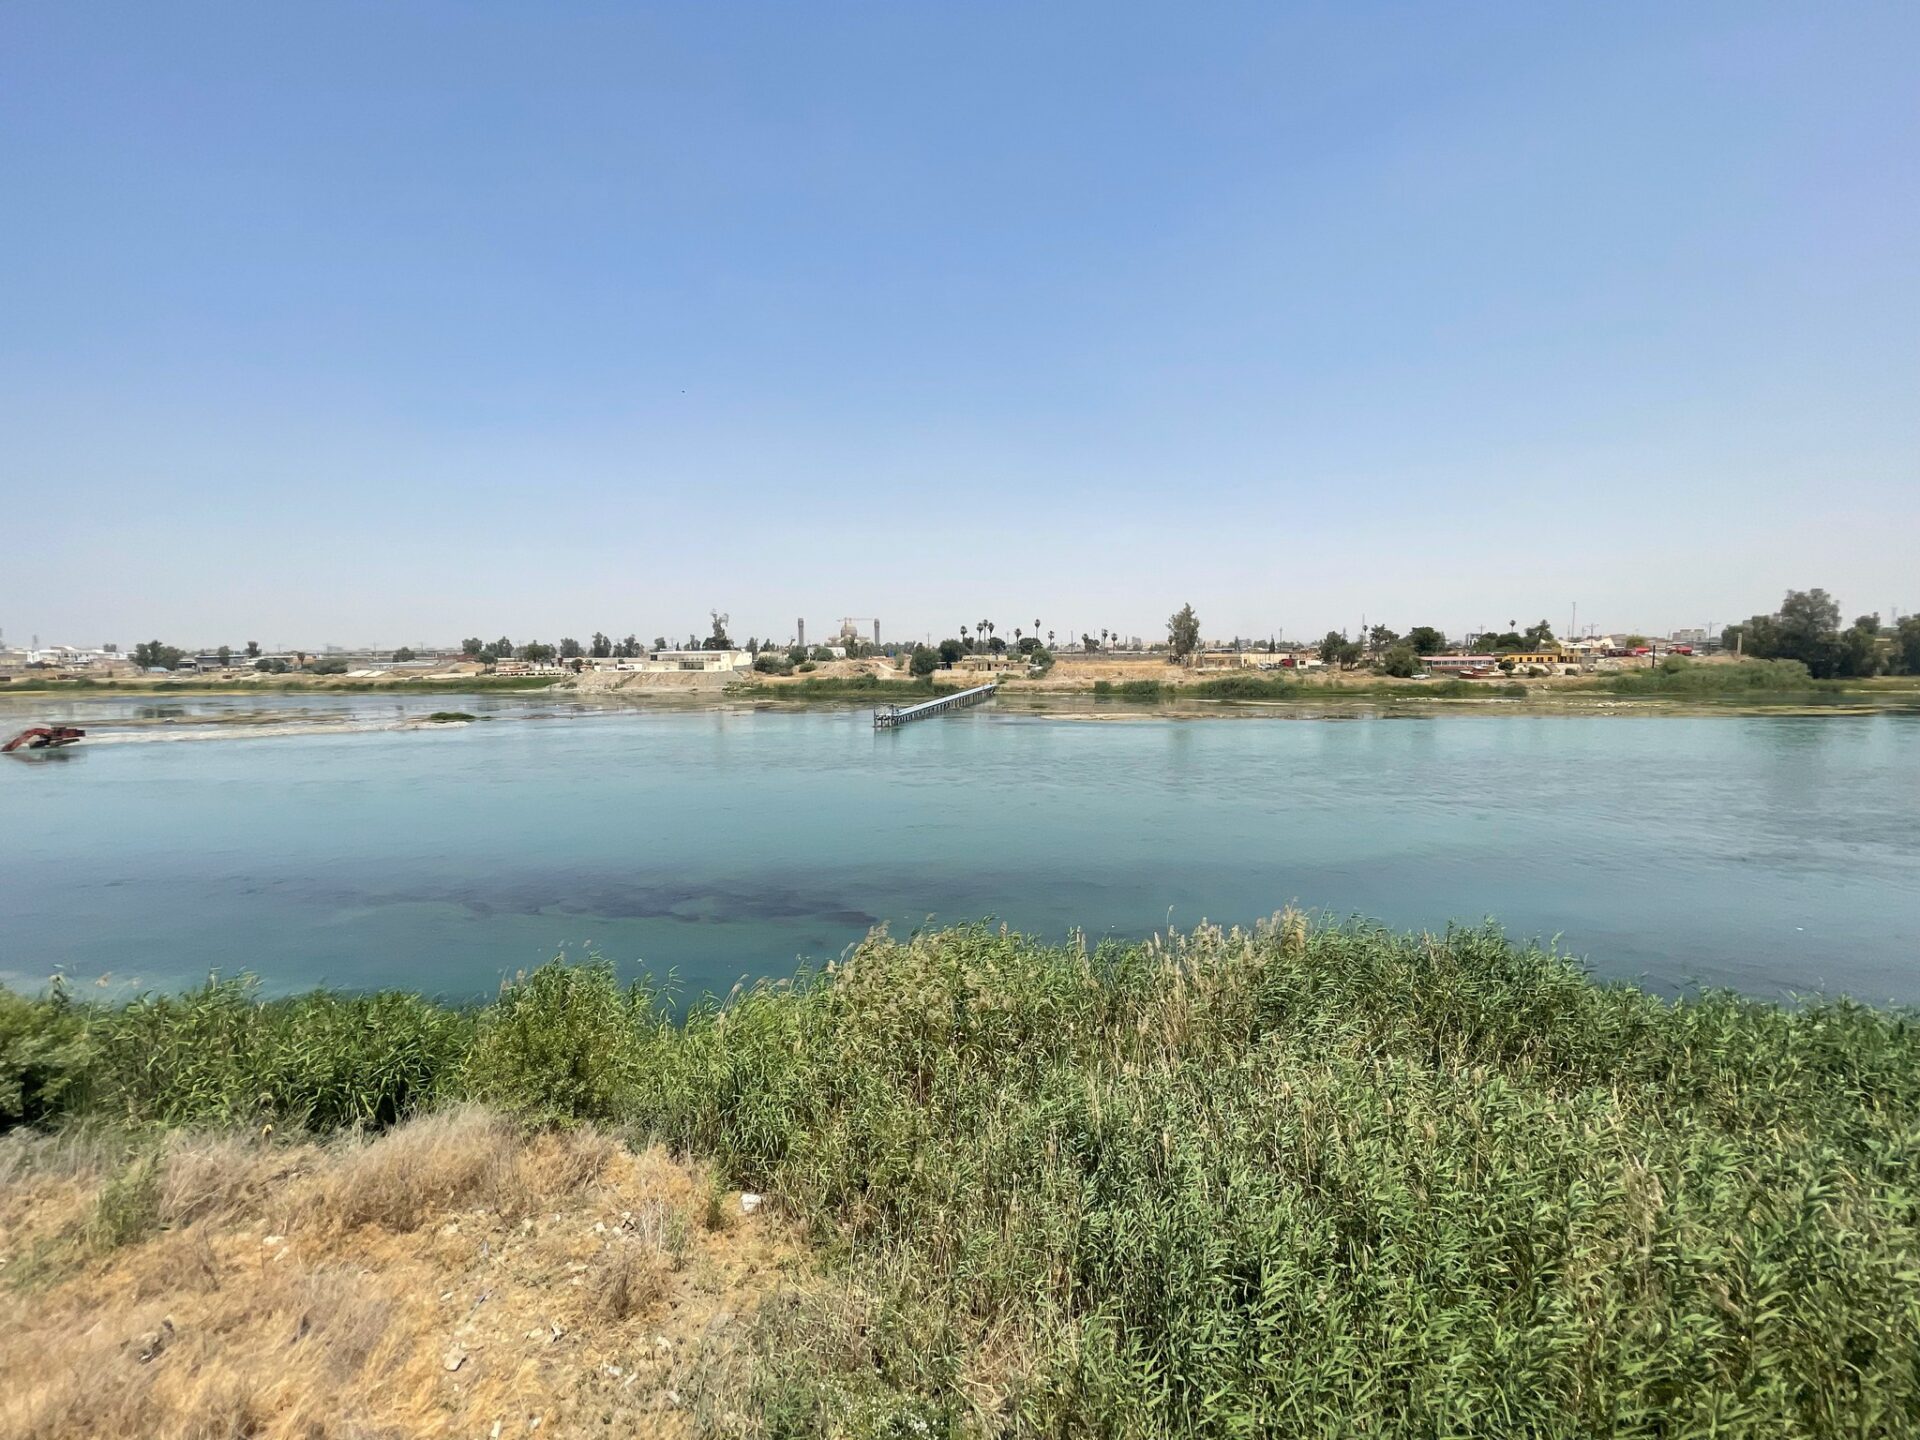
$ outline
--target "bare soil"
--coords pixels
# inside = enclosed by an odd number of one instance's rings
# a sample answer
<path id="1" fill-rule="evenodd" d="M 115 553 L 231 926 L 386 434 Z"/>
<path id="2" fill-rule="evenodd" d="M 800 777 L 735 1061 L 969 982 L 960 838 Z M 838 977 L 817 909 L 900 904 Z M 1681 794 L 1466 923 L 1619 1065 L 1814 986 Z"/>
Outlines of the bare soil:
<path id="1" fill-rule="evenodd" d="M 745 1336 L 757 1307 L 781 1287 L 800 1254 L 777 1218 L 654 1148 L 638 1151 L 592 1129 L 531 1135 L 485 1110 L 465 1109 L 413 1122 L 373 1141 L 280 1144 L 261 1137 L 177 1136 L 129 1161 L 125 1142 L 10 1137 L 0 1152 L 0 1440 L 185 1440 L 189 1437 L 364 1437 L 691 1434 L 694 1406 L 725 1428 L 742 1372 Z"/>

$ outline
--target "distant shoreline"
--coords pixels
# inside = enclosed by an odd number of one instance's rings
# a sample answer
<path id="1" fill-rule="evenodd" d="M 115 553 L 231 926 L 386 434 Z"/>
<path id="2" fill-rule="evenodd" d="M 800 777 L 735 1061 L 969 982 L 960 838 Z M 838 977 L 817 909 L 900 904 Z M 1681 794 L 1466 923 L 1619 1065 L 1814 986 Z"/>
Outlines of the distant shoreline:
<path id="1" fill-rule="evenodd" d="M 1541 716 L 1694 715 L 1852 716 L 1920 711 L 1920 684 L 1829 682 L 1817 689 L 1774 693 L 1620 693 L 1599 687 L 1492 682 L 1405 682 L 1394 684 L 1293 684 L 1257 694 L 1208 694 L 1204 684 L 1161 685 L 1152 694 L 1015 681 L 1005 685 L 994 706 L 1012 714 L 1107 721 L 1162 718 L 1335 718 L 1367 714 L 1410 717 L 1476 714 L 1520 714 Z M 62 681 L 0 686 L 0 700 L 62 702 L 76 699 L 237 698 L 252 695 L 279 700 L 334 696 L 424 697 L 517 695 L 598 709 L 803 710 L 903 704 L 944 691 L 909 682 L 736 683 L 722 688 L 642 688 L 584 692 L 544 677 L 466 677 L 462 679 L 330 682 Z"/>

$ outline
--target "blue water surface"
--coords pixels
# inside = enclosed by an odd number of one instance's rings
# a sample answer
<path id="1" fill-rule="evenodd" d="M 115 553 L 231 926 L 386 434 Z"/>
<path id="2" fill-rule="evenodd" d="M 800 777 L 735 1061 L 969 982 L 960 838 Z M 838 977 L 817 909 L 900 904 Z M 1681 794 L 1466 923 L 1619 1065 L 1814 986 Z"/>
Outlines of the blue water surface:
<path id="1" fill-rule="evenodd" d="M 36 988 L 56 971 L 111 987 L 172 988 L 247 969 L 275 992 L 323 983 L 473 996 L 562 949 L 666 974 L 692 995 L 833 957 L 879 922 L 900 931 L 987 916 L 1042 936 L 1136 936 L 1171 924 L 1252 923 L 1289 904 L 1420 928 L 1496 917 L 1515 935 L 1554 938 L 1601 973 L 1672 989 L 1705 982 L 1768 995 L 1840 990 L 1871 1000 L 1920 1001 L 1920 718 L 1912 715 L 1463 715 L 1343 718 L 1065 718 L 985 708 L 877 734 L 866 710 L 564 708 L 516 696 L 415 699 L 256 697 L 180 702 L 177 715 L 129 697 L 58 706 L 93 732 L 70 756 L 0 766 L 0 983 Z M 206 740 L 205 718 L 242 713 L 331 727 L 308 734 L 236 725 Z M 438 707 L 498 715 L 471 726 L 373 730 Z"/>

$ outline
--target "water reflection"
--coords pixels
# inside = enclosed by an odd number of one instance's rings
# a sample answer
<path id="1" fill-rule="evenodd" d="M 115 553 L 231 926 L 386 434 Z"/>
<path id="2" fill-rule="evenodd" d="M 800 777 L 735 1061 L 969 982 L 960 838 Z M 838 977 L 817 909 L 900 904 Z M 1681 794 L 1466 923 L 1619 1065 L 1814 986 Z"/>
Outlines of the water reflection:
<path id="1" fill-rule="evenodd" d="M 1515 714 L 1384 720 L 1084 720 L 980 710 L 875 739 L 867 712 L 632 711 L 491 696 L 345 697 L 295 708 L 250 695 L 193 713 L 329 719 L 329 732 L 222 744 L 121 743 L 14 758 L 63 765 L 55 785 L 0 766 L 0 979 L 137 970 L 155 984 L 250 967 L 279 989 L 327 980 L 476 994 L 563 944 L 591 944 L 625 965 L 678 970 L 694 991 L 834 954 L 878 922 L 901 928 L 987 916 L 1042 934 L 1139 935 L 1170 923 L 1253 923 L 1291 902 L 1418 927 L 1497 917 L 1518 935 L 1559 936 L 1603 972 L 1672 985 L 1703 979 L 1762 992 L 1843 988 L 1873 998 L 1920 999 L 1920 724 L 1912 717 L 1540 718 Z M 451 708 L 496 715 L 504 724 L 355 732 L 344 723 Z"/>

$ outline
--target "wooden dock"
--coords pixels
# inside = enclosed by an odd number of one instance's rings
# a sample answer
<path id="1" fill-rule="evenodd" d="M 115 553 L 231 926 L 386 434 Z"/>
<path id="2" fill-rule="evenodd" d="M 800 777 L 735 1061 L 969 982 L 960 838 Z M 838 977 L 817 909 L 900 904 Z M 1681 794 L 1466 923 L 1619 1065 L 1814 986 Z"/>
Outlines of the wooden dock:
<path id="1" fill-rule="evenodd" d="M 894 728 L 912 721 L 923 719 L 957 708 L 976 704 L 990 697 L 995 692 L 996 683 L 989 683 L 905 707 L 892 705 L 874 712 L 875 729 Z"/>

